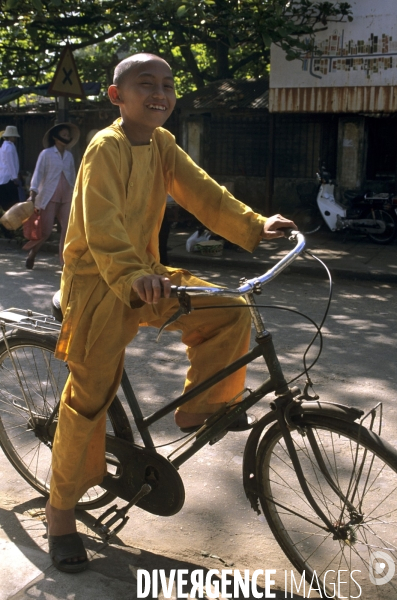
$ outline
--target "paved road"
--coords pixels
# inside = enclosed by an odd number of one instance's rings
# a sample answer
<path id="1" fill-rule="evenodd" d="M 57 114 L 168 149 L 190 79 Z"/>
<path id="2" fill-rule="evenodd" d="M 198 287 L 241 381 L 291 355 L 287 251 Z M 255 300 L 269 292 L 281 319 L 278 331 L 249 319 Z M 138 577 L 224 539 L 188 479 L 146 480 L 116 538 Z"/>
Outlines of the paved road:
<path id="1" fill-rule="evenodd" d="M 93 534 L 91 516 L 82 516 L 79 529 L 87 535 L 88 546 L 96 553 L 92 568 L 102 586 L 108 584 L 109 600 L 116 598 L 122 592 L 124 598 L 134 586 L 133 575 L 137 565 L 151 564 L 153 568 L 163 568 L 169 559 L 206 568 L 225 568 L 226 563 L 237 569 L 277 569 L 276 582 L 283 589 L 284 570 L 291 567 L 274 540 L 262 516 L 258 517 L 249 507 L 241 485 L 241 465 L 246 434 L 229 434 L 221 442 L 203 450 L 180 470 L 186 486 L 186 501 L 182 511 L 172 518 L 160 518 L 138 510 L 131 511 L 131 519 L 116 541 L 119 547 L 105 548 Z M 325 345 L 319 364 L 312 370 L 312 378 L 322 399 L 356 405 L 368 410 L 380 400 L 385 404 L 384 436 L 397 447 L 397 411 L 394 400 L 396 379 L 395 366 L 395 350 L 397 339 L 395 320 L 397 289 L 388 284 L 344 281 L 338 283 L 325 328 Z M 3 526 L 0 537 L 7 558 L 0 569 L 9 573 L 0 585 L 0 600 L 12 597 L 31 580 L 29 587 L 14 598 L 38 597 L 65 598 L 75 591 L 69 578 L 49 569 L 48 556 L 40 550 L 46 548 L 41 510 L 43 503 L 2 458 L 0 462 L 0 508 Z M 174 398 L 180 391 L 187 362 L 184 351 L 176 334 L 165 333 L 160 345 L 155 343 L 156 330 L 143 328 L 127 352 L 127 365 L 144 411 L 162 406 L 166 395 Z M 52 294 L 58 287 L 60 273 L 55 256 L 43 254 L 32 273 L 24 269 L 23 254 L 17 251 L 0 249 L 0 308 L 16 306 L 46 311 Z M 306 312 L 317 321 L 321 320 L 328 297 L 327 281 L 283 274 L 267 291 L 265 302 L 289 307 Z M 301 371 L 303 352 L 313 335 L 310 327 L 298 316 L 271 309 L 265 311 L 269 329 L 274 335 L 276 347 L 291 378 Z M 162 452 L 167 455 L 178 432 L 170 416 L 161 425 L 155 426 L 155 443 L 164 445 Z M 198 271 L 199 276 L 235 286 L 242 273 L 224 269 L 216 272 Z M 254 386 L 261 377 L 260 366 L 256 364 L 249 371 L 248 384 Z M 92 593 L 76 593 L 75 599 L 99 598 L 95 583 Z M 263 400 L 255 411 L 263 411 L 267 405 Z M 94 585 L 90 579 L 85 579 L 87 585 Z"/>

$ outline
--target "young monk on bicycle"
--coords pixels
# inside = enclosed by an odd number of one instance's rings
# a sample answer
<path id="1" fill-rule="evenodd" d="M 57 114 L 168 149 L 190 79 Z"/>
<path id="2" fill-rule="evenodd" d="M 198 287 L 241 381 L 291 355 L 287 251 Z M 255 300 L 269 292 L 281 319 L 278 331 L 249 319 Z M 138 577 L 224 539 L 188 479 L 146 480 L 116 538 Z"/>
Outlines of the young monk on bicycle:
<path id="1" fill-rule="evenodd" d="M 76 183 L 64 252 L 64 266 L 61 285 L 61 303 L 64 319 L 56 353 L 57 357 L 68 362 L 70 374 L 63 393 L 53 450 L 51 493 L 46 509 L 50 552 L 53 562 L 61 571 L 76 572 L 85 569 L 88 563 L 82 540 L 76 532 L 74 508 L 80 497 L 93 485 L 100 484 L 106 471 L 105 454 L 105 424 L 107 408 L 114 398 L 121 379 L 125 349 L 142 324 L 159 327 L 179 308 L 178 301 L 169 299 L 171 285 L 208 285 L 185 270 L 166 267 L 159 263 L 158 237 L 168 193 L 211 230 L 252 252 L 262 238 L 271 239 L 284 236 L 281 227 L 295 227 L 294 223 L 278 215 L 268 218 L 256 214 L 208 176 L 176 145 L 174 137 L 162 127 L 174 108 L 176 100 L 171 69 L 163 59 L 150 54 L 138 54 L 123 60 L 116 68 L 113 82 L 108 91 L 111 102 L 120 108 L 121 118 L 95 136 L 84 155 Z M 191 365 L 186 376 L 185 392 L 248 351 L 250 336 L 250 315 L 248 310 L 232 309 L 220 311 L 215 308 L 204 312 L 195 311 L 176 320 L 169 329 L 181 331 Z M 241 370 L 178 409 L 175 414 L 176 424 L 183 429 L 196 427 L 244 387 L 245 371 Z M 194 304 L 208 304 L 208 299 L 196 298 Z M 227 299 L 240 307 L 244 299 Z M 213 298 L 214 306 L 224 303 L 222 298 Z"/>

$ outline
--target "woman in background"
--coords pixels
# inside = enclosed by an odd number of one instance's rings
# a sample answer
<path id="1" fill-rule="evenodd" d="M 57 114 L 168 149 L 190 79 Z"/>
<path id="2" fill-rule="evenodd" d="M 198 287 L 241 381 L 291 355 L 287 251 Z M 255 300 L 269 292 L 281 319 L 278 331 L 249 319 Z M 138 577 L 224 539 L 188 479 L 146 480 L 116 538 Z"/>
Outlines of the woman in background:
<path id="1" fill-rule="evenodd" d="M 35 258 L 40 248 L 50 236 L 54 226 L 55 218 L 57 218 L 61 228 L 61 235 L 59 245 L 59 258 L 61 266 L 63 265 L 63 248 L 71 205 L 73 189 L 76 177 L 74 161 L 69 149 L 77 143 L 80 133 L 78 127 L 70 123 L 60 123 L 48 130 L 43 138 L 43 145 L 45 149 L 40 153 L 30 184 L 30 199 L 35 205 L 35 212 L 40 214 L 42 236 L 40 240 L 28 242 L 23 248 L 30 250 L 26 262 L 26 268 L 30 269 L 34 267 Z"/>

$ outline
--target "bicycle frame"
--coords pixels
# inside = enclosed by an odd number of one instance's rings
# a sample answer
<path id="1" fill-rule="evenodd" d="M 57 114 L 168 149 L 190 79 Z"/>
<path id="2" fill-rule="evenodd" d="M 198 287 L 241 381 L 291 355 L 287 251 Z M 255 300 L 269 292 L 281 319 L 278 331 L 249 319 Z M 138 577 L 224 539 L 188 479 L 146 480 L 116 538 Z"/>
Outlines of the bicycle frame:
<path id="1" fill-rule="evenodd" d="M 235 420 L 237 416 L 251 407 L 270 392 L 276 391 L 276 393 L 283 394 L 289 392 L 272 342 L 272 336 L 268 333 L 253 349 L 227 367 L 216 373 L 197 386 L 148 416 L 144 417 L 127 376 L 124 371 L 121 384 L 127 400 L 130 407 L 138 430 L 146 447 L 154 449 L 154 444 L 148 430 L 151 425 L 201 393 L 261 356 L 264 358 L 269 369 L 270 377 L 260 386 L 255 391 L 251 391 L 245 399 L 229 407 L 224 407 L 214 414 L 199 434 L 195 433 L 196 439 L 191 448 L 185 451 L 177 458 L 171 461 L 177 469 L 180 466 L 201 448 L 209 442 Z M 224 411 L 230 408 L 229 412 Z"/>
<path id="2" fill-rule="evenodd" d="M 253 349 L 227 367 L 219 371 L 194 388 L 147 417 L 144 417 L 125 371 L 124 370 L 121 385 L 133 415 L 138 430 L 146 447 L 154 449 L 154 444 L 148 428 L 163 417 L 244 366 L 261 356 L 264 358 L 269 374 L 268 378 L 254 391 L 250 391 L 247 397 L 237 403 L 224 406 L 207 420 L 205 424 L 168 457 L 171 464 L 177 469 L 208 443 L 213 443 L 225 435 L 227 426 L 233 422 L 238 415 L 246 411 L 269 393 L 275 392 L 277 398 L 270 404 L 274 412 L 264 416 L 265 422 L 260 425 L 261 430 L 273 421 L 278 421 L 282 433 L 285 440 L 301 487 L 307 499 L 324 524 L 324 529 L 332 532 L 335 536 L 339 536 L 338 528 L 323 512 L 314 498 L 306 482 L 287 424 L 287 411 L 299 391 L 289 389 L 281 368 L 273 343 L 271 334 L 266 330 L 261 316 L 256 308 L 254 294 L 251 292 L 245 295 L 257 332 L 256 340 L 257 344 Z M 313 436 L 308 437 L 320 469 L 333 489 L 338 488 L 328 471 Z M 339 405 L 334 404 L 331 410 L 332 414 L 355 420 L 364 413 L 356 409 L 345 410 Z M 179 453 L 175 458 L 170 458 L 189 443 L 189 447 Z M 353 507 L 347 498 L 342 498 L 349 509 Z M 245 489 L 248 497 L 250 490 Z"/>

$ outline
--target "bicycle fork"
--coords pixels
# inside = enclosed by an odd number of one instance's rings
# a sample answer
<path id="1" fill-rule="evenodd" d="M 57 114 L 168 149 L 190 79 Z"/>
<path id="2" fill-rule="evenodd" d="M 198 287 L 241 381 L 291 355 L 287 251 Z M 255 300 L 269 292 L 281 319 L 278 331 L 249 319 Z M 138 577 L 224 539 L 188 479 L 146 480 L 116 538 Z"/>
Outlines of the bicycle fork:
<path id="1" fill-rule="evenodd" d="M 256 341 L 264 348 L 262 353 L 268 368 L 271 379 L 274 383 L 274 387 L 277 398 L 272 402 L 271 407 L 276 413 L 276 417 L 286 444 L 288 452 L 303 492 L 313 509 L 324 524 L 324 529 L 331 532 L 335 539 L 345 539 L 345 528 L 338 527 L 338 524 L 332 523 L 319 506 L 312 494 L 306 481 L 300 462 L 288 425 L 288 418 L 285 411 L 286 407 L 294 402 L 294 395 L 288 386 L 283 374 L 272 340 L 272 336 L 266 329 L 261 316 L 255 304 L 254 291 L 244 295 L 250 309 L 252 320 L 256 330 Z M 308 438 L 319 467 L 329 485 L 341 499 L 353 517 L 355 523 L 361 522 L 362 517 L 341 491 L 333 480 L 327 469 L 314 436 L 311 431 Z"/>
<path id="2" fill-rule="evenodd" d="M 290 432 L 290 428 L 296 428 L 299 432 L 299 427 L 291 421 L 289 416 L 290 408 L 294 402 L 288 399 L 287 395 L 278 397 L 272 404 L 272 408 L 276 411 L 276 417 L 301 488 L 308 502 L 324 524 L 324 530 L 333 534 L 333 539 L 348 542 L 351 526 L 357 526 L 363 522 L 364 517 L 359 508 L 352 503 L 355 496 L 365 460 L 366 452 L 362 458 L 361 465 L 357 465 L 352 474 L 346 493 L 344 493 L 329 471 L 313 431 L 310 427 L 303 429 L 301 434 L 307 437 L 316 465 L 331 489 L 339 498 L 343 502 L 339 517 L 332 523 L 319 506 L 310 490 L 303 472 L 296 448 Z M 344 516 L 346 509 L 349 514 L 349 520 L 345 523 Z M 354 420 L 363 412 L 358 410 Z M 355 473 L 356 481 L 352 480 Z M 348 500 L 350 495 L 352 500 Z"/>
<path id="3" fill-rule="evenodd" d="M 273 404 L 276 411 L 278 424 L 286 444 L 289 456 L 291 460 L 300 485 L 308 501 L 316 513 L 325 525 L 324 529 L 331 532 L 334 536 L 335 539 L 340 537 L 337 526 L 331 522 L 318 505 L 313 496 L 306 481 L 296 449 L 289 429 L 286 423 L 285 417 L 285 413 L 283 409 L 283 405 L 285 402 L 285 396 L 277 398 L 276 399 Z M 328 482 L 335 491 L 336 485 L 331 483 L 331 477 L 326 477 Z M 320 470 L 325 466 L 322 460 L 319 463 Z M 311 440 L 309 437 L 309 441 L 311 444 Z"/>

